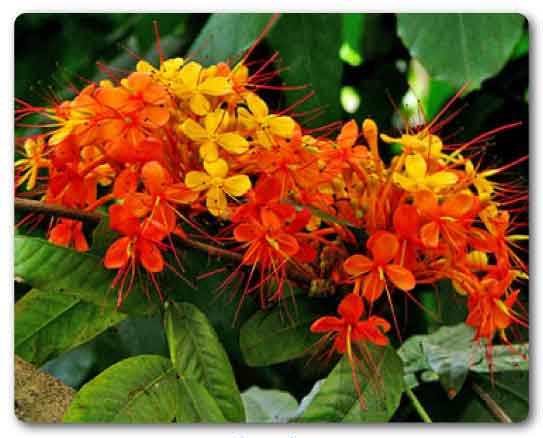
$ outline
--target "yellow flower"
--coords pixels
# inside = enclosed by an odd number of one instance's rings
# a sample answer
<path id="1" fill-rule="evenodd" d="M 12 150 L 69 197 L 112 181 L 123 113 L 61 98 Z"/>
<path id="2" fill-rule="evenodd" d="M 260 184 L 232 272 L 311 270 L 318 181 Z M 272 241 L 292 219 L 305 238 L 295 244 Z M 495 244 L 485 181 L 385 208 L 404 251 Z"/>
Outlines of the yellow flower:
<path id="1" fill-rule="evenodd" d="M 414 192 L 424 190 L 436 191 L 456 183 L 458 179 L 455 173 L 446 171 L 440 171 L 432 174 L 428 174 L 427 163 L 421 154 L 417 153 L 406 156 L 405 163 L 405 175 L 398 173 L 393 174 L 393 181 L 408 192 Z"/>
<path id="2" fill-rule="evenodd" d="M 248 109 L 242 108 L 238 108 L 238 119 L 241 125 L 246 128 L 255 132 L 256 141 L 263 146 L 268 148 L 274 145 L 273 136 L 278 136 L 284 138 L 291 138 L 295 127 L 295 123 L 293 119 L 287 116 L 281 116 L 269 114 L 269 110 L 266 104 L 261 98 L 254 94 L 250 93 L 245 98 Z"/>
<path id="3" fill-rule="evenodd" d="M 465 168 L 466 176 L 472 179 L 472 182 L 476 189 L 479 197 L 481 201 L 487 201 L 491 199 L 495 191 L 493 183 L 487 179 L 487 176 L 491 176 L 495 173 L 491 170 L 483 172 L 477 172 L 471 160 L 467 160 L 465 164 Z"/>
<path id="4" fill-rule="evenodd" d="M 399 143 L 405 148 L 406 152 L 417 152 L 429 157 L 436 158 L 442 157 L 442 150 L 443 144 L 441 140 L 437 135 L 430 134 L 424 130 L 414 135 L 404 134 L 399 138 L 394 138 L 382 133 L 380 136 L 383 141 L 390 144 L 395 143 Z"/>
<path id="5" fill-rule="evenodd" d="M 227 163 L 222 158 L 212 162 L 204 162 L 204 167 L 207 172 L 193 171 L 188 172 L 185 178 L 185 185 L 190 189 L 194 191 L 202 191 L 206 190 L 206 205 L 210 213 L 216 216 L 226 216 L 228 205 L 226 195 L 235 197 L 245 195 L 251 188 L 251 183 L 248 175 L 236 175 L 227 177 L 229 169 Z"/>
<path id="6" fill-rule="evenodd" d="M 159 70 L 146 61 L 139 61 L 136 66 L 136 71 L 144 73 L 150 73 L 159 82 L 167 86 L 171 86 L 176 80 L 180 80 L 179 73 L 184 64 L 184 59 L 179 57 L 166 60 L 160 65 Z"/>
<path id="7" fill-rule="evenodd" d="M 232 88 L 228 78 L 220 76 L 213 76 L 205 72 L 202 66 L 195 62 L 190 62 L 182 67 L 179 73 L 179 80 L 172 84 L 172 91 L 179 97 L 189 100 L 189 105 L 192 112 L 199 116 L 203 116 L 211 110 L 211 105 L 206 96 L 223 96 L 232 92 Z"/>
<path id="8" fill-rule="evenodd" d="M 223 110 L 217 110 L 206 115 L 203 122 L 203 126 L 192 119 L 187 119 L 181 126 L 183 133 L 200 146 L 199 150 L 201 158 L 205 161 L 216 161 L 219 157 L 219 146 L 231 153 L 236 154 L 241 154 L 247 151 L 249 147 L 247 140 L 235 132 L 219 133 L 221 129 L 228 125 L 228 114 Z"/>
<path id="9" fill-rule="evenodd" d="M 35 139 L 31 138 L 25 140 L 24 147 L 26 158 L 15 161 L 15 168 L 22 168 L 23 172 L 22 176 L 16 181 L 16 187 L 21 186 L 26 181 L 27 190 L 32 190 L 35 186 L 40 168 L 49 168 L 49 160 L 44 158 L 45 152 L 45 144 L 43 138 L 39 137 Z"/>

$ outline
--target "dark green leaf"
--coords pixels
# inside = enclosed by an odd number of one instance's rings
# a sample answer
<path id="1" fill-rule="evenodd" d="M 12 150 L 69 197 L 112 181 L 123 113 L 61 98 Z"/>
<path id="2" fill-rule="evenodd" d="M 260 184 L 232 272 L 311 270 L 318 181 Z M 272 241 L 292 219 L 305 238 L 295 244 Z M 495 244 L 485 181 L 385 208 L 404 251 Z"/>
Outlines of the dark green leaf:
<path id="1" fill-rule="evenodd" d="M 235 291 L 238 286 L 235 281 L 223 288 L 223 284 L 235 267 L 229 265 L 224 259 L 208 255 L 198 250 L 185 250 L 180 256 L 182 266 L 184 270 L 183 275 L 195 283 L 196 289 L 191 288 L 182 280 L 168 271 L 165 279 L 162 283 L 167 294 L 172 300 L 182 302 L 189 302 L 197 306 L 206 316 L 217 333 L 222 344 L 230 356 L 240 361 L 242 360 L 239 345 L 239 337 L 240 327 L 257 309 L 251 297 L 245 298 L 241 304 L 241 292 Z"/>
<path id="2" fill-rule="evenodd" d="M 145 355 L 127 359 L 117 363 L 106 370 L 81 388 L 72 402 L 64 418 L 66 423 L 164 423 L 172 421 L 176 413 L 177 399 L 179 395 L 175 369 L 169 359 L 159 356 Z"/>
<path id="3" fill-rule="evenodd" d="M 339 51 L 341 43 L 341 14 L 301 14 L 289 13 L 282 15 L 268 37 L 268 42 L 273 49 L 278 51 L 281 57 L 281 65 L 288 68 L 281 73 L 281 77 L 286 85 L 309 85 L 311 90 L 315 90 L 315 96 L 304 103 L 296 107 L 295 112 L 302 112 L 318 108 L 324 109 L 324 115 L 315 120 L 312 124 L 321 125 L 341 119 L 340 94 L 342 71 L 342 65 L 339 55 Z M 289 106 L 307 94 L 308 90 L 300 91 L 287 91 L 285 107 Z"/>
<path id="4" fill-rule="evenodd" d="M 216 63 L 229 61 L 232 65 L 241 58 L 246 50 L 250 47 L 262 32 L 272 16 L 271 14 L 226 14 L 216 13 L 211 16 L 190 48 L 189 53 L 194 55 L 193 59 L 207 65 Z"/>
<path id="5" fill-rule="evenodd" d="M 278 306 L 271 310 L 261 310 L 254 314 L 241 328 L 240 344 L 243 355 L 248 365 L 253 366 L 264 366 L 279 363 L 305 355 L 311 352 L 311 348 L 318 339 L 316 335 L 310 332 L 309 327 L 318 317 L 315 304 L 310 300 L 302 298 L 296 298 L 295 304 L 290 303 Z"/>
<path id="6" fill-rule="evenodd" d="M 414 58 L 418 59 L 428 71 L 433 79 L 443 80 L 458 88 L 469 81 L 471 88 L 479 88 L 482 81 L 497 74 L 509 59 L 521 35 L 524 18 L 519 14 L 398 14 L 398 33 Z"/>
<path id="7" fill-rule="evenodd" d="M 34 289 L 17 302 L 15 308 L 15 352 L 26 360 L 38 366 L 66 351 L 71 349 L 92 339 L 109 327 L 124 319 L 125 315 L 113 309 L 102 309 L 97 305 L 85 302 L 74 296 L 53 292 L 45 292 Z"/>
<path id="8" fill-rule="evenodd" d="M 493 384 L 488 374 L 480 374 L 474 376 L 474 381 L 505 413 L 513 422 L 522 422 L 528 418 L 529 410 L 529 376 L 528 372 L 508 372 L 495 375 Z M 463 405 L 459 421 L 466 422 L 497 422 L 499 421 L 479 395 L 475 395 L 466 403 Z"/>
<path id="9" fill-rule="evenodd" d="M 245 418 L 242 401 L 229 360 L 214 330 L 209 323 L 205 315 L 193 305 L 188 303 L 172 303 L 167 304 L 165 316 L 165 327 L 172 361 L 178 373 L 184 378 L 191 379 L 201 384 L 216 402 L 226 420 L 232 422 L 243 422 Z"/>
<path id="10" fill-rule="evenodd" d="M 179 389 L 179 397 L 176 412 L 176 422 L 181 423 L 222 423 L 227 422 L 217 403 L 202 384 L 198 381 L 194 379 L 181 376 L 178 381 Z"/>
<path id="11" fill-rule="evenodd" d="M 242 393 L 242 397 L 248 423 L 286 423 L 290 418 L 294 416 L 298 408 L 298 403 L 294 397 L 287 392 L 283 391 L 268 389 L 263 389 L 253 386 Z"/>
<path id="12" fill-rule="evenodd" d="M 15 237 L 15 274 L 34 287 L 51 292 L 61 292 L 95 304 L 105 311 L 115 308 L 117 300 L 116 292 L 111 286 L 115 275 L 115 271 L 104 269 L 101 258 L 88 253 L 81 253 L 71 249 L 57 246 L 41 239 L 19 235 Z M 156 303 L 147 298 L 137 283 L 130 294 L 123 301 L 123 305 L 118 309 L 127 314 L 150 314 L 157 309 Z"/>
<path id="13" fill-rule="evenodd" d="M 371 363 L 365 359 L 360 361 L 356 374 L 359 382 L 360 394 L 356 391 L 356 386 L 353 380 L 353 372 L 347 357 L 342 358 L 326 379 L 320 385 L 318 391 L 301 417 L 300 422 L 387 422 L 398 408 L 403 390 L 403 372 L 401 360 L 391 347 L 382 348 L 368 347 L 368 355 L 371 359 Z M 360 397 L 365 405 L 365 409 L 361 406 Z"/>

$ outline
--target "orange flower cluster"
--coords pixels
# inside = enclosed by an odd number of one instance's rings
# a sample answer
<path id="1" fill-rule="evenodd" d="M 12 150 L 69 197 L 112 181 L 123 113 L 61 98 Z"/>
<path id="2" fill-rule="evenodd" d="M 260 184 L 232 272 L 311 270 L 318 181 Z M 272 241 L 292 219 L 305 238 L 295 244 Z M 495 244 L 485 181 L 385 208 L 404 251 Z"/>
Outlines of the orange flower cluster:
<path id="1" fill-rule="evenodd" d="M 172 235 L 185 236 L 187 223 L 200 232 L 203 218 L 214 219 L 222 241 L 231 241 L 230 249 L 240 253 L 248 274 L 246 294 L 258 290 L 263 304 L 282 300 L 290 271 L 299 271 L 317 280 L 327 254 L 335 263 L 327 267 L 327 279 L 339 290 L 347 292 L 337 309 L 341 317 L 326 316 L 314 322 L 311 331 L 328 333 L 338 353 L 350 352 L 352 342 L 363 340 L 385 346 L 390 323 L 372 313 L 376 302 L 403 294 L 414 300 L 416 286 L 450 279 L 459 294 L 466 295 L 469 315 L 466 322 L 477 330 L 477 337 L 490 340 L 513 324 L 525 324 L 515 307 L 518 291 L 512 285 L 526 277 L 526 266 L 513 250 L 525 236 L 512 234 L 513 223 L 505 201 L 520 188 L 492 182 L 490 178 L 505 169 L 480 170 L 471 153 L 478 142 L 446 146 L 435 133 L 432 124 L 417 132 L 408 132 L 397 139 L 381 134 L 373 120 L 345 122 L 337 137 L 309 135 L 298 122 L 285 113 L 274 113 L 256 92 L 255 79 L 243 62 L 232 68 L 223 63 L 205 68 L 196 62 L 177 58 L 163 61 L 158 68 L 140 60 L 135 71 L 123 79 L 90 84 L 73 99 L 48 108 L 20 104 L 19 117 L 38 112 L 50 119 L 47 130 L 24 141 L 24 158 L 16 162 L 16 187 L 26 186 L 28 196 L 41 196 L 44 202 L 89 211 L 108 205 L 110 227 L 120 234 L 105 253 L 104 267 L 118 270 L 120 282 L 140 267 L 152 276 L 166 268 L 164 253 L 173 250 Z M 89 248 L 80 222 L 61 218 L 50 228 L 50 241 L 82 251 Z M 402 152 L 386 162 L 379 152 L 389 143 L 401 144 Z"/>

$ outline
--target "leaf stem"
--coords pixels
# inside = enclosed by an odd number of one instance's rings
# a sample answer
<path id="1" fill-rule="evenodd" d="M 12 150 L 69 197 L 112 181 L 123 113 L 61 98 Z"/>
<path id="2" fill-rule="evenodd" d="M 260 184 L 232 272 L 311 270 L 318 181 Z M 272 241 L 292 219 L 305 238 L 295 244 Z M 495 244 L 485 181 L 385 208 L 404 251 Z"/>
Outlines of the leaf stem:
<path id="1" fill-rule="evenodd" d="M 410 400 L 413 406 L 419 415 L 422 420 L 426 423 L 430 424 L 432 421 L 430 417 L 420 402 L 411 389 L 412 388 L 406 388 L 406 393 Z"/>

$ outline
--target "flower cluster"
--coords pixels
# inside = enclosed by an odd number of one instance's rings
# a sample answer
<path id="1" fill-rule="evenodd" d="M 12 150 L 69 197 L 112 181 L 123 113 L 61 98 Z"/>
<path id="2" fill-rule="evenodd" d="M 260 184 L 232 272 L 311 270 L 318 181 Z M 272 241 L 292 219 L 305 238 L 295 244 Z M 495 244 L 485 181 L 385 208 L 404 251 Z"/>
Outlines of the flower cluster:
<path id="1" fill-rule="evenodd" d="M 124 78 L 90 84 L 74 98 L 50 107 L 37 107 L 21 102 L 17 117 L 38 113 L 49 119 L 46 131 L 23 140 L 23 158 L 16 162 L 16 187 L 28 197 L 40 197 L 44 202 L 87 211 L 108 207 L 110 227 L 120 234 L 105 253 L 104 267 L 117 270 L 123 285 L 127 274 L 141 268 L 152 276 L 168 267 L 163 253 L 174 250 L 173 236 L 186 236 L 187 230 L 197 230 L 201 238 L 227 242 L 230 250 L 241 254 L 241 270 L 247 271 L 245 294 L 259 290 L 262 305 L 282 300 L 292 273 L 301 274 L 315 284 L 325 275 L 325 285 L 344 295 L 337 310 L 341 317 L 324 316 L 313 323 L 311 331 L 325 334 L 337 352 L 350 354 L 352 342 L 363 341 L 386 346 L 391 323 L 375 314 L 378 302 L 392 303 L 397 294 L 416 300 L 416 286 L 450 279 L 457 293 L 467 296 L 468 315 L 466 323 L 476 328 L 477 336 L 491 342 L 497 332 L 507 341 L 504 330 L 513 324 L 526 324 L 516 305 L 519 281 L 526 278 L 527 267 L 515 251 L 524 236 L 513 233 L 514 221 L 506 207 L 522 192 L 522 188 L 490 180 L 506 168 L 482 170 L 476 156 L 477 141 L 445 146 L 432 124 L 395 138 L 380 133 L 374 120 L 345 122 L 337 136 L 311 134 L 286 112 L 273 112 L 257 92 L 258 72 L 252 75 L 243 61 L 232 68 L 224 63 L 205 67 L 193 61 L 176 58 L 163 61 L 158 68 L 140 60 L 135 71 Z M 60 217 L 49 230 L 49 241 L 85 252 L 89 247 L 80 222 Z M 401 144 L 401 153 L 386 161 L 380 152 L 389 143 Z M 213 231 L 201 232 L 212 218 Z"/>

